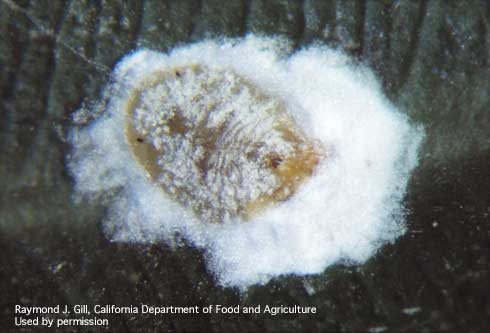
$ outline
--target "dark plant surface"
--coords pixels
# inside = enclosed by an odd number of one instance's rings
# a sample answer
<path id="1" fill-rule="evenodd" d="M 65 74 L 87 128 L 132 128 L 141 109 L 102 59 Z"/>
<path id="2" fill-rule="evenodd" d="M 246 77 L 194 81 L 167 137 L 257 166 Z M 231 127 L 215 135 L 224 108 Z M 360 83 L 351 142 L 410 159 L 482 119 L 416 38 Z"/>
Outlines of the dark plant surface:
<path id="1" fill-rule="evenodd" d="M 463 330 L 467 332 L 484 332 L 490 328 L 490 4 L 486 1 L 283 1 L 279 0 L 87 1 L 4 1 L 0 1 L 0 300 L 1 327 L 12 327 L 14 305 L 82 304 L 231 305 L 292 305 L 317 306 L 317 315 L 214 315 L 188 316 L 110 315 L 110 330 L 211 331 L 411 331 Z M 129 51 L 141 46 L 166 51 L 181 44 L 217 36 L 241 37 L 249 32 L 288 37 L 298 49 L 315 42 L 344 50 L 375 71 L 392 103 L 426 129 L 426 140 L 422 147 L 420 164 L 412 176 L 406 200 L 408 212 L 408 232 L 395 243 L 386 246 L 365 265 L 339 264 L 318 275 L 304 277 L 282 276 L 263 286 L 254 286 L 242 295 L 238 290 L 218 288 L 206 269 L 202 253 L 183 243 L 174 251 L 165 244 L 139 245 L 109 242 L 101 229 L 106 203 L 72 202 L 73 182 L 64 163 L 70 148 L 64 139 L 74 110 L 98 100 L 116 61 Z"/>

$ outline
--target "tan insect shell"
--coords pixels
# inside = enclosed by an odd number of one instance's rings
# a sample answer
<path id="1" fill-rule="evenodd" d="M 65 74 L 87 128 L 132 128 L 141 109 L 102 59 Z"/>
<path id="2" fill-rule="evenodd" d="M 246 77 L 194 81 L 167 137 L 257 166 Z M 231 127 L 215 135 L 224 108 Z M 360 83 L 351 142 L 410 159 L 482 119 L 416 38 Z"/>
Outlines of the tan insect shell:
<path id="1" fill-rule="evenodd" d="M 182 205 L 193 210 L 202 221 L 218 223 L 230 222 L 236 218 L 247 219 L 274 203 L 288 199 L 306 178 L 312 174 L 320 158 L 319 149 L 307 138 L 288 113 L 280 100 L 262 93 L 258 87 L 228 69 L 215 69 L 200 65 L 191 65 L 154 72 L 143 83 L 131 93 L 127 103 L 125 132 L 127 140 L 136 158 L 146 170 L 153 181 L 157 182 L 168 195 Z"/>

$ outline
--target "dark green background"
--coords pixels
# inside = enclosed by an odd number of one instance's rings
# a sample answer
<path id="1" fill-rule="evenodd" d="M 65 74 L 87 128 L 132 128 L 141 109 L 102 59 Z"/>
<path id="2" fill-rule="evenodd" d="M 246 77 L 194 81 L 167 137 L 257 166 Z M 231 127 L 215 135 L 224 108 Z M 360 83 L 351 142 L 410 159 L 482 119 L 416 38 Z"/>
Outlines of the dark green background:
<path id="1" fill-rule="evenodd" d="M 314 316 L 219 315 L 150 317 L 125 315 L 111 317 L 111 329 L 122 331 L 157 329 L 163 331 L 211 330 L 218 331 L 253 330 L 414 331 L 461 330 L 468 332 L 482 332 L 490 326 L 490 32 L 490 3 L 486 1 L 260 1 L 220 0 L 172 1 L 18 1 L 2 0 L 0 6 L 0 303 L 1 327 L 12 327 L 13 305 L 82 304 L 155 304 L 159 305 L 256 304 L 317 306 L 319 313 Z M 175 252 L 164 244 L 136 245 L 109 242 L 100 229 L 106 206 L 104 202 L 74 204 L 71 199 L 73 183 L 64 163 L 70 148 L 65 138 L 71 124 L 70 115 L 78 108 L 98 100 L 116 61 L 133 48 L 142 47 L 166 51 L 177 45 L 216 36 L 242 36 L 248 32 L 288 36 L 297 48 L 316 42 L 342 49 L 373 69 L 379 77 L 388 96 L 400 110 L 425 127 L 427 136 L 421 152 L 421 163 L 412 176 L 406 201 L 409 231 L 394 244 L 385 246 L 378 255 L 362 266 L 336 265 L 320 275 L 305 277 L 281 277 L 264 286 L 255 286 L 243 295 L 236 290 L 218 288 L 207 272 L 202 254 L 183 243 Z M 409 308 L 419 308 L 417 313 L 407 314 Z"/>

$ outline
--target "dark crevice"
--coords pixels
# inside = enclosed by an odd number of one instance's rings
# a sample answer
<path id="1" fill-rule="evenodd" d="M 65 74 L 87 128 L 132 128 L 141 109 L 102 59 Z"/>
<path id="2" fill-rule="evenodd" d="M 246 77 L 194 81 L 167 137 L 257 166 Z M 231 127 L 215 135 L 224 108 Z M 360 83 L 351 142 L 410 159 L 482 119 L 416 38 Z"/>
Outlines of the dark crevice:
<path id="1" fill-rule="evenodd" d="M 114 34 L 116 35 L 120 35 L 123 31 L 123 29 L 121 25 L 122 18 L 124 14 L 122 12 L 122 7 L 120 6 L 115 6 L 113 15 L 116 19 L 117 17 L 117 23 L 114 28 Z"/>
<path id="2" fill-rule="evenodd" d="M 251 8 L 250 1 L 248 0 L 243 0 L 243 18 L 240 31 L 240 35 L 245 36 L 247 33 L 248 22 L 250 15 Z"/>
<path id="3" fill-rule="evenodd" d="M 54 26 L 54 29 L 49 32 L 48 36 L 50 39 L 48 43 L 50 52 L 46 60 L 46 64 L 45 68 L 47 69 L 45 77 L 43 77 L 43 81 L 47 83 L 46 89 L 38 91 L 39 98 L 42 104 L 40 110 L 41 114 L 36 128 L 34 144 L 30 145 L 28 155 L 34 161 L 42 160 L 43 156 L 49 155 L 50 151 L 49 149 L 50 145 L 46 145 L 45 141 L 53 140 L 58 136 L 52 136 L 48 133 L 54 131 L 50 117 L 49 108 L 50 93 L 53 88 L 53 78 L 56 70 L 57 62 L 56 58 L 60 43 L 59 35 L 64 22 L 68 15 L 71 1 L 67 5 L 65 1 L 59 15 L 56 14 L 53 16 L 58 18 Z M 29 174 L 30 163 L 25 163 L 21 174 Z M 34 24 L 33 29 L 47 31 L 47 29 L 39 23 Z M 44 169 L 50 166 L 44 162 L 38 170 L 40 174 L 44 174 Z M 25 14 L 33 22 L 37 22 L 37 19 L 26 12 Z M 49 151 L 43 151 L 41 147 L 46 147 Z M 62 160 L 58 162 L 62 165 Z"/>
<path id="4" fill-rule="evenodd" d="M 393 3 L 385 3 L 383 10 L 383 19 L 386 20 L 386 30 L 385 34 L 386 38 L 384 38 L 385 44 L 383 55 L 383 63 L 389 66 L 383 66 L 389 70 L 384 69 L 382 77 L 383 83 L 383 87 L 389 91 L 393 88 L 391 87 L 393 78 L 393 67 L 391 63 L 392 59 L 391 58 L 391 40 L 390 36 L 392 35 L 393 25 L 393 18 L 390 14 L 393 10 Z"/>
<path id="5" fill-rule="evenodd" d="M 196 2 L 195 15 L 193 15 L 192 19 L 192 23 L 189 36 L 188 35 L 188 39 L 192 39 L 192 37 L 196 35 L 198 31 L 197 32 L 198 26 L 198 20 L 200 20 L 203 14 L 203 0 L 197 0 Z"/>
<path id="6" fill-rule="evenodd" d="M 42 106 L 40 120 L 35 133 L 37 138 L 32 146 L 30 155 L 34 158 L 39 158 L 39 156 L 48 156 L 49 154 L 50 145 L 44 145 L 45 138 L 47 141 L 54 140 L 55 136 L 48 135 L 46 132 L 53 132 L 54 129 L 51 125 L 50 105 L 49 100 L 53 85 L 53 79 L 57 65 L 56 55 L 58 51 L 59 42 L 58 44 L 60 29 L 67 15 L 67 8 L 69 8 L 69 3 L 67 7 L 65 0 L 63 1 L 62 8 L 60 11 L 60 15 L 53 15 L 58 18 L 54 26 L 52 37 L 49 43 L 49 50 L 51 51 L 46 62 L 47 72 L 45 80 L 47 83 L 46 91 L 38 92 L 44 96 L 41 96 L 42 102 Z M 49 167 L 49 164 L 43 163 L 41 168 Z M 64 162 L 60 160 L 59 162 L 61 166 Z"/>
<path id="7" fill-rule="evenodd" d="M 138 23 L 134 28 L 134 37 L 133 46 L 136 47 L 140 44 L 140 36 L 144 35 L 143 34 L 143 30 L 142 32 L 145 12 L 145 4 L 146 0 L 141 0 L 140 11 L 138 14 Z"/>
<path id="8" fill-rule="evenodd" d="M 407 55 L 402 59 L 400 67 L 399 80 L 393 90 L 393 96 L 396 96 L 407 81 L 408 80 L 409 72 L 415 59 L 421 38 L 421 34 L 425 18 L 427 14 L 427 0 L 425 0 L 420 3 L 418 16 L 415 24 L 410 34 L 410 45 L 408 48 Z"/>
<path id="9" fill-rule="evenodd" d="M 3 100 L 6 101 L 11 99 L 16 86 L 17 81 L 20 68 L 22 63 L 24 59 L 25 52 L 24 52 L 28 45 L 29 41 L 22 41 L 22 38 L 20 38 L 21 33 L 19 27 L 10 22 L 8 24 L 7 38 L 9 38 L 12 44 L 12 58 L 14 59 L 8 69 L 9 74 L 8 79 L 8 83 L 9 83 L 4 91 L 0 92 Z"/>
<path id="10" fill-rule="evenodd" d="M 365 22 L 366 14 L 366 1 L 359 1 L 356 5 L 356 14 L 357 21 L 356 19 L 355 34 L 359 37 L 358 44 L 359 44 L 354 54 L 358 60 L 361 60 L 363 55 L 364 45 Z"/>
<path id="11" fill-rule="evenodd" d="M 490 38 L 488 37 L 487 37 L 490 32 L 487 26 L 487 23 L 485 19 L 482 15 L 479 21 L 478 26 L 479 39 L 482 50 L 484 50 L 482 59 L 481 60 L 481 66 L 484 67 L 488 67 L 490 59 L 489 60 L 488 55 L 490 55 L 490 44 L 489 46 Z M 485 52 L 486 50 L 486 54 L 485 56 Z"/>
<path id="12" fill-rule="evenodd" d="M 50 45 L 51 54 L 48 60 L 48 64 L 47 85 L 47 89 L 46 94 L 44 98 L 43 106 L 45 118 L 49 118 L 49 99 L 53 84 L 53 77 L 57 67 L 57 60 L 56 58 L 58 50 L 59 44 L 59 36 L 61 28 L 67 16 L 68 10 L 71 4 L 71 0 L 69 0 L 68 5 L 65 1 L 63 4 L 63 7 L 59 16 L 59 18 L 55 25 L 53 33 L 52 45 Z"/>
<path id="13" fill-rule="evenodd" d="M 143 21 L 144 10 L 145 0 L 140 0 L 142 1 L 136 2 L 137 6 L 135 9 L 136 13 L 135 14 L 135 23 L 133 29 L 131 30 L 130 47 L 132 49 L 136 48 L 138 44 L 138 39 L 141 32 Z"/>
<path id="14" fill-rule="evenodd" d="M 59 46 L 63 47 L 71 53 L 85 62 L 96 70 L 108 76 L 110 75 L 110 69 L 103 64 L 96 62 L 94 57 L 95 55 L 95 38 L 94 38 L 97 26 L 98 26 L 100 18 L 100 14 L 102 6 L 100 0 L 98 0 L 93 2 L 97 10 L 97 14 L 91 25 L 86 29 L 90 34 L 89 42 L 85 50 L 87 51 L 86 54 L 90 54 L 90 56 L 83 55 L 73 47 L 69 45 L 58 37 L 64 24 L 61 24 L 59 30 L 60 30 L 56 38 Z M 66 18 L 71 13 L 70 6 L 77 2 L 70 2 L 67 8 Z"/>
<path id="15" fill-rule="evenodd" d="M 87 59 L 89 59 L 89 63 L 93 63 L 96 65 L 96 69 L 98 73 L 102 73 L 106 77 L 110 77 L 111 73 L 109 68 L 104 64 L 98 63 L 96 59 L 97 51 L 97 38 L 96 33 L 99 29 L 101 22 L 102 5 L 102 0 L 97 0 L 92 3 L 95 8 L 95 14 L 89 25 L 88 30 L 90 32 L 90 36 L 87 41 L 86 54 Z M 100 94 L 100 88 L 96 86 L 94 91 L 89 92 L 89 94 L 94 93 L 96 96 Z M 79 98 L 81 99 L 75 104 L 79 106 L 82 102 L 84 97 L 82 93 Z M 85 92 L 89 87 L 85 86 Z M 88 73 L 86 75 L 94 75 Z"/>
<path id="16" fill-rule="evenodd" d="M 3 99 L 2 103 L 4 107 L 2 114 L 2 118 L 4 118 L 2 129 L 2 133 L 7 133 L 12 132 L 9 124 L 15 123 L 15 117 L 12 108 L 6 105 L 15 94 L 15 92 L 21 69 L 25 59 L 26 50 L 30 46 L 31 40 L 27 38 L 23 40 L 20 36 L 22 35 L 22 28 L 16 18 L 16 14 L 21 14 L 26 18 L 25 11 L 31 6 L 29 1 L 27 9 L 20 7 L 18 8 L 12 7 L 1 9 L 4 10 L 14 12 L 7 24 L 7 30 L 8 28 L 7 36 L 12 44 L 12 50 L 11 50 L 13 58 L 12 65 L 9 70 L 9 80 L 5 91 L 1 92 L 0 93 Z"/>
<path id="17" fill-rule="evenodd" d="M 486 5 L 486 18 L 489 19 L 490 19 L 490 1 L 484 0 L 481 1 L 484 2 Z"/>
<path id="18" fill-rule="evenodd" d="M 87 29 L 90 33 L 89 43 L 88 50 L 87 55 L 88 53 L 91 59 L 95 59 L 96 53 L 96 33 L 99 29 L 101 21 L 102 5 L 102 0 L 96 0 L 93 2 L 96 9 L 96 13 L 93 22 L 92 26 Z"/>
<path id="19" fill-rule="evenodd" d="M 295 49 L 299 48 L 301 44 L 306 38 L 305 31 L 306 33 L 306 28 L 305 5 L 305 0 L 301 0 L 299 5 L 298 22 L 298 29 L 295 44 Z"/>
<path id="20" fill-rule="evenodd" d="M 338 5 L 336 1 L 334 2 L 332 2 L 333 12 L 333 16 L 331 22 L 330 21 L 331 26 L 331 30 L 333 35 L 335 35 L 335 37 L 333 41 L 333 45 L 331 46 L 338 46 L 339 41 L 338 38 L 335 33 L 337 31 L 338 23 L 338 15 L 337 17 Z M 325 30 L 325 25 L 323 27 Z"/>

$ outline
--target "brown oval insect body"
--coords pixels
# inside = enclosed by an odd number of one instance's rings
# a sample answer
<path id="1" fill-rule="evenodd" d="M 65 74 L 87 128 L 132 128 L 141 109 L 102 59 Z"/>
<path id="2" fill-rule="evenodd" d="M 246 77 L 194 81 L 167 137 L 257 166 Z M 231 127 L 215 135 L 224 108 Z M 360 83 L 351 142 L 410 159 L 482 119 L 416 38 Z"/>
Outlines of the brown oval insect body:
<path id="1" fill-rule="evenodd" d="M 220 223 L 231 221 L 237 217 L 247 219 L 276 202 L 284 201 L 296 192 L 299 187 L 313 172 L 322 157 L 321 148 L 304 134 L 279 99 L 264 94 L 257 86 L 228 69 L 218 69 L 197 65 L 190 65 L 171 70 L 155 72 L 133 91 L 127 103 L 126 122 L 126 136 L 136 158 L 145 168 L 152 180 L 158 183 L 167 194 L 182 205 L 191 209 L 204 221 Z"/>

